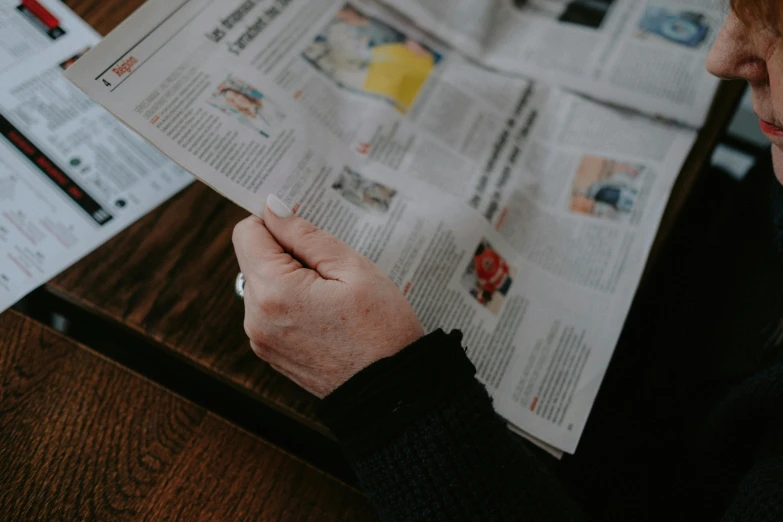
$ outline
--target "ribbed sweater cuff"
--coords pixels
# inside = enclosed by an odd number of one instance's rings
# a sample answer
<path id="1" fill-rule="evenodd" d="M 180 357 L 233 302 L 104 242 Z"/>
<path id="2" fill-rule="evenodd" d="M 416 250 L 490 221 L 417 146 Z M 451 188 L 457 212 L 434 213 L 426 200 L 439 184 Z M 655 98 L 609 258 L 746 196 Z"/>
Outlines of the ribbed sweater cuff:
<path id="1" fill-rule="evenodd" d="M 440 329 L 413 343 L 396 355 L 376 362 L 358 373 L 322 401 L 318 413 L 323 422 L 330 428 L 347 452 L 356 455 L 383 445 L 390 439 L 447 398 L 453 396 L 474 382 L 475 368 L 466 355 L 461 345 L 462 334 L 457 331 L 447 334 Z"/>

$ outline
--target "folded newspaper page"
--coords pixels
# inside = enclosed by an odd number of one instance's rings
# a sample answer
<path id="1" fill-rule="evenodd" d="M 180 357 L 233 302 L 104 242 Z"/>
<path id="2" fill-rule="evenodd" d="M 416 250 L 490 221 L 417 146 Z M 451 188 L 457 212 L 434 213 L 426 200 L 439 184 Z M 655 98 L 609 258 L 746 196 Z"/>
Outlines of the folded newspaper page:
<path id="1" fill-rule="evenodd" d="M 524 74 L 586 94 L 599 100 L 637 109 L 651 115 L 670 118 L 698 128 L 703 125 L 719 82 L 705 71 L 704 62 L 726 14 L 721 3 L 705 0 L 384 0 L 417 23 L 481 63 L 504 71 Z"/>
<path id="2" fill-rule="evenodd" d="M 93 102 L 63 77 L 62 72 L 99 41 L 98 35 L 59 1 L 0 0 L 0 312 L 85 255 L 192 181 L 187 173 Z"/>
<path id="3" fill-rule="evenodd" d="M 695 132 L 607 107 L 531 80 L 504 76 L 474 65 L 375 2 L 280 0 L 151 0 L 66 73 L 76 84 L 190 172 L 252 213 L 261 214 L 266 196 L 274 192 L 303 217 L 339 237 L 380 266 L 406 295 L 427 330 L 461 328 L 470 355 L 500 414 L 535 439 L 566 452 L 574 452 L 626 317 L 672 185 L 694 140 Z"/>

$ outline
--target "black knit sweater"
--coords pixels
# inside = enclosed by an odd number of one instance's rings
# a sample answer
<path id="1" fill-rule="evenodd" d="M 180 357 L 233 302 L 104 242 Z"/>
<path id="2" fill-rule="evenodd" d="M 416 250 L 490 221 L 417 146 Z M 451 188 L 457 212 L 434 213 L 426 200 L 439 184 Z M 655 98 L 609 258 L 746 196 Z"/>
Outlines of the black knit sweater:
<path id="1" fill-rule="evenodd" d="M 336 435 L 355 470 L 363 489 L 375 504 L 383 520 L 503 521 L 507 520 L 564 521 L 581 519 L 579 509 L 566 493 L 540 455 L 507 428 L 503 420 L 495 414 L 485 388 L 475 378 L 475 369 L 460 346 L 461 334 L 437 331 L 419 340 L 395 356 L 379 361 L 362 371 L 324 400 L 319 414 Z M 736 388 L 711 416 L 705 433 L 710 435 L 700 448 L 705 468 L 680 505 L 671 505 L 672 519 L 700 520 L 707 511 L 703 503 L 720 494 L 728 508 L 722 520 L 759 522 L 783 519 L 783 366 L 772 367 Z"/>

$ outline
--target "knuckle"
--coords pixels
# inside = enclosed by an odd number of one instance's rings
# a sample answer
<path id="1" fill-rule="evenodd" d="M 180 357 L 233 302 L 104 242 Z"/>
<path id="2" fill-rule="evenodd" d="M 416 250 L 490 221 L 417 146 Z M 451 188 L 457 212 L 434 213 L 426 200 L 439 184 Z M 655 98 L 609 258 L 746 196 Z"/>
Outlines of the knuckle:
<path id="1" fill-rule="evenodd" d="M 260 345 L 256 343 L 251 341 L 250 345 L 251 349 L 256 356 L 260 359 L 264 359 L 264 352 Z"/>
<path id="2" fill-rule="evenodd" d="M 235 246 L 236 245 L 241 241 L 242 232 L 242 228 L 243 228 L 242 222 L 238 222 L 234 227 L 232 233 L 232 242 Z"/>
<path id="3" fill-rule="evenodd" d="M 344 260 L 347 266 L 352 269 L 356 272 L 364 275 L 371 274 L 373 270 L 374 266 L 372 262 L 367 258 L 361 254 L 355 253 L 354 255 L 348 256 Z"/>
<path id="4" fill-rule="evenodd" d="M 286 314 L 288 309 L 288 303 L 284 293 L 279 290 L 270 290 L 259 298 L 258 306 L 261 313 L 268 317 L 274 317 Z"/>
<path id="5" fill-rule="evenodd" d="M 236 224 L 233 229 L 232 234 L 232 241 L 234 245 L 241 244 L 243 240 L 251 229 L 256 225 L 257 218 L 254 216 L 249 216 Z"/>
<path id="6" fill-rule="evenodd" d="M 318 230 L 319 228 L 315 226 L 312 222 L 302 217 L 294 216 L 291 221 L 291 223 L 299 232 L 303 232 L 311 230 Z"/>
<path id="7" fill-rule="evenodd" d="M 308 244 L 321 240 L 331 235 L 319 228 L 318 228 L 306 221 L 302 220 L 297 227 L 297 234 L 303 244 Z"/>
<path id="8" fill-rule="evenodd" d="M 340 259 L 351 259 L 359 256 L 338 238 L 327 231 L 314 227 L 310 227 L 299 235 L 298 247 L 301 252 L 328 252 L 336 256 L 339 254 Z"/>
<path id="9" fill-rule="evenodd" d="M 243 325 L 245 333 L 248 338 L 255 343 L 261 343 L 264 339 L 263 329 L 257 318 L 246 312 Z"/>

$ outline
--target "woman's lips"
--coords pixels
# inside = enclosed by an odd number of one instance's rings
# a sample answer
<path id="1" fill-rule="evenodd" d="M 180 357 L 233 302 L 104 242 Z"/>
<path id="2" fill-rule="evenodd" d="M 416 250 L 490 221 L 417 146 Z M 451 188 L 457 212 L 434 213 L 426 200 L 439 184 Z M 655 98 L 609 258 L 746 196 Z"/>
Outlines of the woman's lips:
<path id="1" fill-rule="evenodd" d="M 760 119 L 760 125 L 761 131 L 765 134 L 769 136 L 778 137 L 783 137 L 783 128 L 778 127 L 770 123 L 769 123 L 762 119 Z"/>

